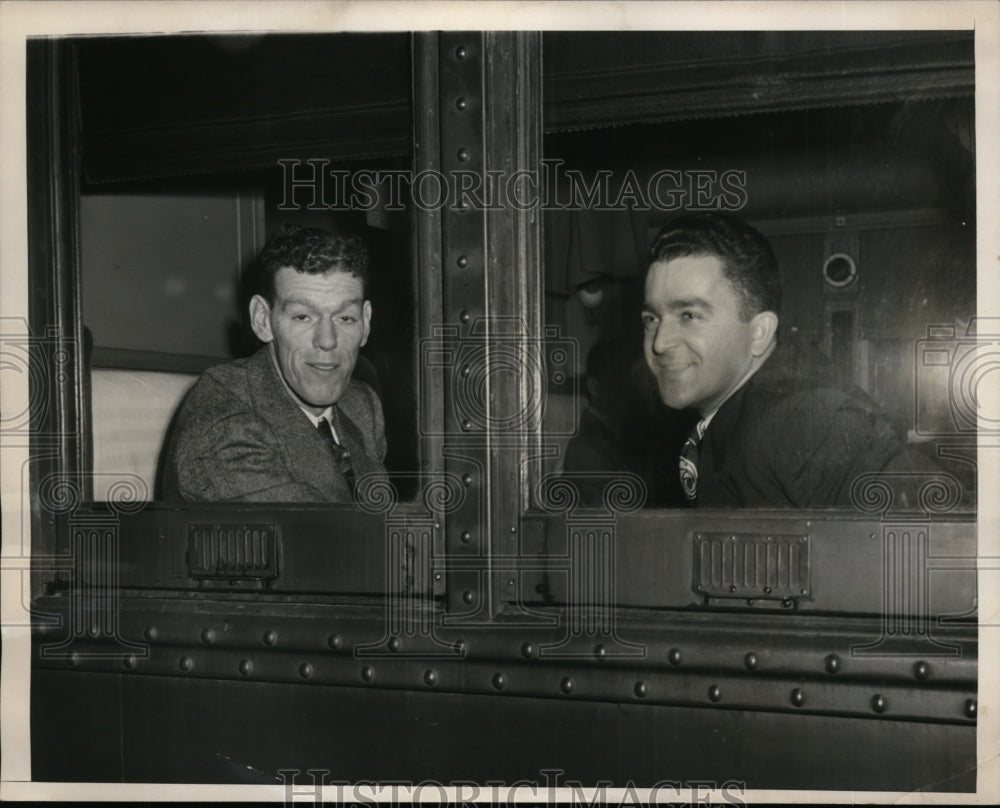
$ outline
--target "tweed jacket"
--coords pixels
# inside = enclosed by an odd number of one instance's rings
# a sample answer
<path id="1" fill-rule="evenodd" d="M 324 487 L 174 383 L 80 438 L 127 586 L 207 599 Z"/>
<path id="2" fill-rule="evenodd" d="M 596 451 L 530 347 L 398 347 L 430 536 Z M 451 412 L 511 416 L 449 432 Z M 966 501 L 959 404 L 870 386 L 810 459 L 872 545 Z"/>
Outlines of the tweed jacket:
<path id="1" fill-rule="evenodd" d="M 189 392 L 179 409 L 168 445 L 162 492 L 166 500 L 257 502 L 351 502 L 350 490 L 330 446 L 291 396 L 278 373 L 267 345 L 251 356 L 207 369 Z M 384 462 L 386 447 L 382 406 L 372 388 L 353 378 L 334 408 L 335 424 L 341 444 L 350 452 L 355 476 L 358 481 L 367 474 L 385 475 Z"/>

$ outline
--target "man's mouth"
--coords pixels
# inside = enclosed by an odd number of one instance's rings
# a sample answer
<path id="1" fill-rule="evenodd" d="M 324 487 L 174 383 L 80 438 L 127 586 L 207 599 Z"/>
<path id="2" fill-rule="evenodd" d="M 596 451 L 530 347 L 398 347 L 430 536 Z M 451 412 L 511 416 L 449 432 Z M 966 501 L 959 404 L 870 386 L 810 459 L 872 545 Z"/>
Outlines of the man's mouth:
<path id="1" fill-rule="evenodd" d="M 673 363 L 658 363 L 658 368 L 665 373 L 677 373 L 687 369 L 687 368 L 692 367 L 694 363 L 690 362 L 677 362 Z"/>
<path id="2" fill-rule="evenodd" d="M 310 362 L 308 366 L 316 370 L 323 372 L 329 372 L 337 370 L 340 366 L 339 363 L 332 363 Z"/>

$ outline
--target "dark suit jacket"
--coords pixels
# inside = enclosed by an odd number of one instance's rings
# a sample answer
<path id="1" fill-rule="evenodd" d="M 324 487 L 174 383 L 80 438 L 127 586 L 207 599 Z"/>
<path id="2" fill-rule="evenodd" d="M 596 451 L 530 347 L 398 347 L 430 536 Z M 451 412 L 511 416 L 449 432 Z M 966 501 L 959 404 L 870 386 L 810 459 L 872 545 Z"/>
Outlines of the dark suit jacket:
<path id="1" fill-rule="evenodd" d="M 697 507 L 810 508 L 851 507 L 851 486 L 858 475 L 867 472 L 927 472 L 940 470 L 931 461 L 901 441 L 876 404 L 859 388 L 847 386 L 842 389 L 821 373 L 805 376 L 788 372 L 777 350 L 759 371 L 720 408 L 709 425 L 699 450 Z M 903 479 L 898 498 L 908 500 L 908 487 Z"/>
<path id="2" fill-rule="evenodd" d="M 351 502 L 350 491 L 330 446 L 286 390 L 266 346 L 250 357 L 209 368 L 192 388 L 182 403 L 174 424 L 164 476 L 164 497 L 169 500 L 269 502 Z M 368 385 L 353 379 L 335 407 L 338 437 L 350 453 L 356 479 L 370 473 L 384 475 L 385 441 L 383 416 L 380 401 Z"/>

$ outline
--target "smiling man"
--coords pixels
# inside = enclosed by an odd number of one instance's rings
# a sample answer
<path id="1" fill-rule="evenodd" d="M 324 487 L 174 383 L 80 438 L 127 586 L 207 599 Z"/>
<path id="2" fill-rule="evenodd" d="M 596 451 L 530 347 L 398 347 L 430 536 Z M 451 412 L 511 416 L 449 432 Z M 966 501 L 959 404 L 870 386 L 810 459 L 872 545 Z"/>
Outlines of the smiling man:
<path id="1" fill-rule="evenodd" d="M 253 356 L 210 368 L 193 387 L 178 413 L 168 452 L 164 480 L 164 497 L 192 501 L 292 502 L 351 502 L 361 475 L 383 475 L 386 446 L 381 403 L 371 387 L 351 377 L 361 348 L 369 336 L 372 308 L 365 296 L 368 251 L 360 238 L 336 236 L 321 230 L 287 226 L 267 242 L 261 254 L 262 293 L 254 296 L 249 306 L 252 328 L 263 345 Z"/>
<path id="2" fill-rule="evenodd" d="M 899 480 L 899 472 L 937 471 L 935 465 L 901 441 L 873 401 L 858 387 L 837 385 L 830 367 L 818 354 L 806 360 L 778 347 L 778 331 L 782 290 L 777 262 L 769 244 L 757 231 L 734 216 L 706 212 L 683 217 L 663 227 L 651 247 L 643 310 L 644 352 L 664 403 L 674 409 L 692 408 L 701 417 L 678 458 L 678 474 L 689 504 L 698 507 L 821 508 L 850 506 L 852 484 L 862 472 L 890 472 L 886 479 Z M 910 498 L 905 486 L 900 491 L 900 499 Z"/>

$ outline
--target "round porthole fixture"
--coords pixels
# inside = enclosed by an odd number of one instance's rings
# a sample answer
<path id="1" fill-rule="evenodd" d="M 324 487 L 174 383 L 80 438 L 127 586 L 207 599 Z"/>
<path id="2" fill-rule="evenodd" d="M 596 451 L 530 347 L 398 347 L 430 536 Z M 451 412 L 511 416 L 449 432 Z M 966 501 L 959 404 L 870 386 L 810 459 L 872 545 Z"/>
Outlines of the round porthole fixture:
<path id="1" fill-rule="evenodd" d="M 823 267 L 823 277 L 826 284 L 834 288 L 844 288 L 852 284 L 857 279 L 857 269 L 854 259 L 843 253 L 836 253 L 829 256 L 825 261 Z"/>

